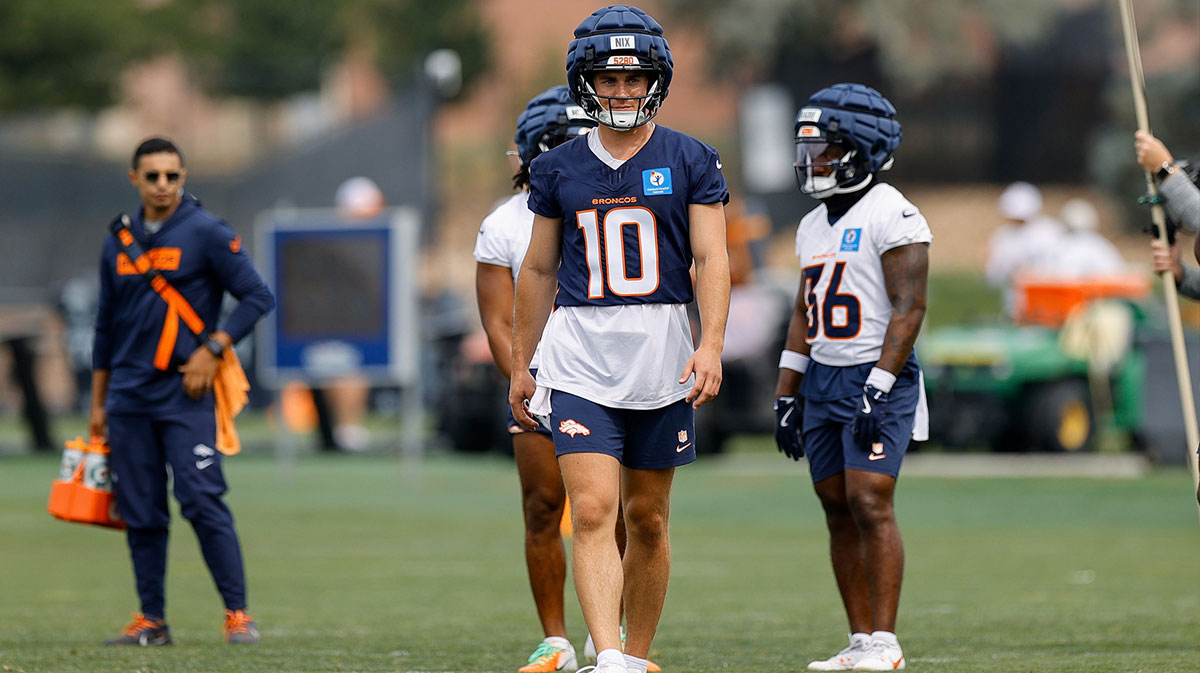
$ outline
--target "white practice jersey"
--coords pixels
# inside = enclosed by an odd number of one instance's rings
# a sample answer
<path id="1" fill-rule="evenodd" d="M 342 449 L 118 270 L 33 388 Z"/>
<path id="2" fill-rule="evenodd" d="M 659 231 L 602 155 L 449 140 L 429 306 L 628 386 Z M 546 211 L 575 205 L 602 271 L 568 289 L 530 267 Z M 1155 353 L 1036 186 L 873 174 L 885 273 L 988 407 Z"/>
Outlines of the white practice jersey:
<path id="1" fill-rule="evenodd" d="M 543 336 L 541 360 L 537 378 L 538 386 L 570 393 L 607 407 L 644 410 L 664 407 L 685 398 L 692 388 L 692 382 L 678 383 L 678 379 L 694 350 L 685 304 L 624 304 L 612 306 L 563 306 L 552 312 Z M 531 409 L 537 410 L 531 400 Z"/>
<path id="2" fill-rule="evenodd" d="M 509 268 L 515 285 L 519 270 L 528 248 L 531 237 L 534 214 L 527 208 L 528 191 L 521 191 L 502 202 L 484 219 L 477 237 L 473 258 L 478 262 Z"/>
<path id="3" fill-rule="evenodd" d="M 534 215 L 528 208 L 528 191 L 522 191 L 501 202 L 484 220 L 478 233 L 473 255 L 477 262 L 508 268 L 512 275 L 514 287 L 531 239 Z M 530 364 L 530 368 L 538 368 L 539 354 L 536 349 Z"/>
<path id="4" fill-rule="evenodd" d="M 805 339 L 811 346 L 810 356 L 817 362 L 832 366 L 848 366 L 877 362 L 881 355 L 884 336 L 893 311 L 886 290 L 880 256 L 892 248 L 915 243 L 931 243 L 932 234 L 926 220 L 916 207 L 891 185 L 879 184 L 872 188 L 833 225 L 829 223 L 825 204 L 821 204 L 804 216 L 797 229 L 796 250 L 803 272 L 801 290 L 806 296 L 809 328 Z"/>

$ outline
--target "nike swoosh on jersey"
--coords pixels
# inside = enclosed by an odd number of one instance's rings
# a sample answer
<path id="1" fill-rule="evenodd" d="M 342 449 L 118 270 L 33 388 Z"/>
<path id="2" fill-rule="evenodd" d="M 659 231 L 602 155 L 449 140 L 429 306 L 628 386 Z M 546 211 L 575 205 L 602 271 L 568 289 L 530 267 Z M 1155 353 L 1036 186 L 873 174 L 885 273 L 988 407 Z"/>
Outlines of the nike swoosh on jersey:
<path id="1" fill-rule="evenodd" d="M 868 455 L 868 459 L 871 461 L 874 461 L 886 458 L 886 454 L 877 454 L 873 453 Z"/>
<path id="2" fill-rule="evenodd" d="M 691 446 L 693 444 L 690 442 L 684 445 L 676 447 L 676 451 L 677 453 L 681 453 Z"/>
<path id="3" fill-rule="evenodd" d="M 198 470 L 202 470 L 206 468 L 216 461 L 212 458 L 208 458 L 200 461 L 196 461 L 195 465 Z"/>

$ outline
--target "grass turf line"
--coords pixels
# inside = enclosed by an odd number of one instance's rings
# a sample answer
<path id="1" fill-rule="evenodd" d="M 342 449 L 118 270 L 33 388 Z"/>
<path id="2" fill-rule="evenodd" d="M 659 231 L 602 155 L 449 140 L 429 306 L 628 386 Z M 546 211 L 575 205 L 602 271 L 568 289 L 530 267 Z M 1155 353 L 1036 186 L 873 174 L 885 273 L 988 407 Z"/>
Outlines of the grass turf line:
<path id="1" fill-rule="evenodd" d="M 122 626 L 136 606 L 126 548 L 121 534 L 55 521 L 44 510 L 56 456 L 0 457 L 0 597 L 0 669 L 18 671 L 470 671 L 514 671 L 541 637 L 525 577 L 517 479 L 511 461 L 493 457 L 431 456 L 417 479 L 405 474 L 398 460 L 381 456 L 303 456 L 290 473 L 262 454 L 227 460 L 226 471 L 247 563 L 250 609 L 264 633 L 260 647 L 232 648 L 221 643 L 221 607 L 187 523 L 175 515 L 168 573 L 167 613 L 177 645 L 172 648 L 105 649 L 97 644 Z M 1180 469 L 1136 480 L 902 478 L 896 499 L 908 560 L 898 629 L 912 670 L 953 673 L 982 671 L 1131 672 L 1196 671 L 1199 534 L 1186 474 Z M 674 573 L 653 655 L 668 672 L 791 672 L 844 646 L 846 626 L 828 562 L 825 526 L 804 468 L 780 458 L 777 472 L 738 470 L 737 455 L 702 461 L 677 473 L 672 518 Z M 568 579 L 568 629 L 578 649 L 586 632 Z"/>

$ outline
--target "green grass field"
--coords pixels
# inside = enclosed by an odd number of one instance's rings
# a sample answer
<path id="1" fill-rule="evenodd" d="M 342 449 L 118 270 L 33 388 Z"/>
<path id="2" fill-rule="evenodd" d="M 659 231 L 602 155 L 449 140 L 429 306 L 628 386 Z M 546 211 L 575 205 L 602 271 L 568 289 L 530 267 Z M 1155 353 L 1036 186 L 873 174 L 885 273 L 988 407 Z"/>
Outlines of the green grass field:
<path id="1" fill-rule="evenodd" d="M 303 456 L 289 469 L 259 453 L 230 460 L 226 470 L 247 560 L 251 610 L 263 629 L 260 647 L 232 648 L 220 642 L 221 607 L 187 523 L 176 517 L 168 578 L 168 616 L 177 644 L 173 648 L 107 649 L 97 644 L 122 626 L 137 606 L 122 534 L 55 521 L 43 509 L 57 457 L 0 456 L 0 667 L 2 671 L 259 671 L 509 672 L 515 670 L 541 636 L 526 583 L 516 475 L 512 462 L 496 457 L 430 456 L 416 475 L 391 456 Z M 903 478 L 897 504 L 908 552 L 899 630 L 911 670 L 944 672 L 1192 672 L 1200 667 L 1200 531 L 1185 472 L 1171 471 L 1136 480 Z M 764 439 L 756 451 L 698 462 L 677 475 L 672 524 L 674 572 L 653 656 L 670 673 L 802 671 L 808 660 L 829 655 L 844 645 L 846 627 L 828 563 L 823 521 L 804 468 L 769 452 Z M 572 640 L 581 648 L 585 633 L 577 604 L 568 585 L 568 617 Z"/>

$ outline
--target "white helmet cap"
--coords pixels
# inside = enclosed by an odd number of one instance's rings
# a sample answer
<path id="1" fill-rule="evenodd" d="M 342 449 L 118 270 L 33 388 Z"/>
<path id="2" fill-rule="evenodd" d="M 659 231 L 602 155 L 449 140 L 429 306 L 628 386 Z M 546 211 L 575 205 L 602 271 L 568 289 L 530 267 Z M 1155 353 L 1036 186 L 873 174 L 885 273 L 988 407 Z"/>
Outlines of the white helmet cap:
<path id="1" fill-rule="evenodd" d="M 1094 231 L 1098 228 L 1099 216 L 1097 209 L 1089 200 L 1077 197 L 1069 200 L 1064 204 L 1060 212 L 1060 218 L 1069 231 Z"/>
<path id="2" fill-rule="evenodd" d="M 1019 181 L 1011 184 L 1004 190 L 999 199 L 999 210 L 1004 217 L 1015 220 L 1026 221 L 1032 219 L 1042 212 L 1042 197 L 1039 189 L 1028 182 Z"/>
<path id="3" fill-rule="evenodd" d="M 378 214 L 383 208 L 385 204 L 383 193 L 375 182 L 369 178 L 361 176 L 356 176 L 346 180 L 338 187 L 335 197 L 335 203 L 337 208 L 344 213 L 358 217 L 368 217 Z"/>

